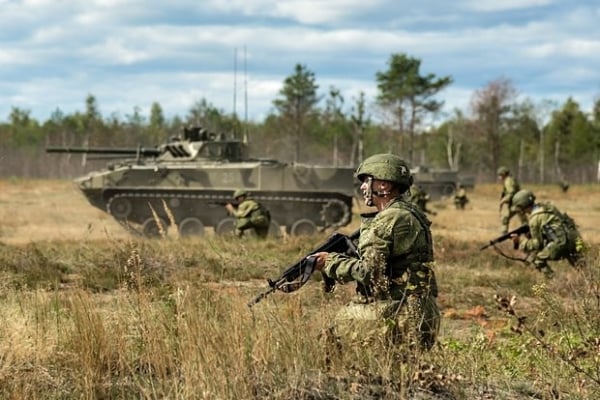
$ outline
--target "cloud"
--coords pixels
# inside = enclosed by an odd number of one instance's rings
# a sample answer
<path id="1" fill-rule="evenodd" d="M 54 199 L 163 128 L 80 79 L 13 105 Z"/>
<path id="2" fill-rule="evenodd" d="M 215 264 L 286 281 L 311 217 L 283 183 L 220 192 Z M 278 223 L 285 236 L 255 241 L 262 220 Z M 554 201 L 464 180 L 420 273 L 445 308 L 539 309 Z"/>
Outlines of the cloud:
<path id="1" fill-rule="evenodd" d="M 440 95 L 449 108 L 467 103 L 468 94 L 503 75 L 512 79 L 519 90 L 534 98 L 559 94 L 580 98 L 580 104 L 589 108 L 600 81 L 600 40 L 595 33 L 600 7 L 593 1 L 574 0 L 567 5 L 551 1 L 521 1 L 489 2 L 426 0 L 417 3 L 404 0 L 379 0 L 372 2 L 353 0 L 306 1 L 236 0 L 176 0 L 171 2 L 132 0 L 0 1 L 0 74 L 0 118 L 9 114 L 12 105 L 29 109 L 36 118 L 46 118 L 58 106 L 66 112 L 83 109 L 85 97 L 90 93 L 96 96 L 104 113 L 128 113 L 136 105 L 146 110 L 154 100 L 163 105 L 167 115 L 184 115 L 194 102 L 203 98 L 229 113 L 233 109 L 234 53 L 238 54 L 238 92 L 242 83 L 242 69 L 246 68 L 250 114 L 252 118 L 266 115 L 285 78 L 293 73 L 294 65 L 299 62 L 313 71 L 322 90 L 334 84 L 348 100 L 362 91 L 372 98 L 376 95 L 375 73 L 386 69 L 391 53 L 404 53 L 422 60 L 422 72 L 454 77 L 454 83 Z"/>
<path id="2" fill-rule="evenodd" d="M 556 2 L 556 0 L 504 0 L 500 1 L 494 0 L 467 0 L 462 2 L 463 6 L 467 9 L 480 12 L 496 12 L 510 10 L 515 10 L 548 6 Z"/>

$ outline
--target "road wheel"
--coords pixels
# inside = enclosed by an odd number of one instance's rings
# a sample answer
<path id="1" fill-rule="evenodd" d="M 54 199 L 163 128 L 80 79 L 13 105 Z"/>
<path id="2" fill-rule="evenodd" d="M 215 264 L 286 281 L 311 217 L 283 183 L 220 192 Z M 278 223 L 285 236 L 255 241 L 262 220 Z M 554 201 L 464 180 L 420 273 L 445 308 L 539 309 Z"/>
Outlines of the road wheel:
<path id="1" fill-rule="evenodd" d="M 314 222 L 308 219 L 301 219 L 294 222 L 290 230 L 290 234 L 294 236 L 309 235 L 313 234 L 318 230 Z"/>
<path id="2" fill-rule="evenodd" d="M 337 198 L 326 203 L 322 208 L 320 213 L 321 215 L 321 219 L 326 227 L 332 226 L 334 227 L 347 225 L 350 221 L 351 217 L 351 211 L 347 204 Z"/>
<path id="3" fill-rule="evenodd" d="M 182 220 L 178 225 L 178 230 L 181 236 L 187 237 L 190 236 L 197 236 L 199 237 L 204 235 L 205 228 L 203 224 L 200 219 L 193 217 L 189 217 Z"/>
<path id="4" fill-rule="evenodd" d="M 108 204 L 108 211 L 115 219 L 120 220 L 124 220 L 128 218 L 131 214 L 133 207 L 130 199 L 123 197 L 113 197 Z"/>
<path id="5" fill-rule="evenodd" d="M 456 186 L 453 184 L 445 184 L 442 189 L 442 195 L 444 196 L 448 196 L 448 197 L 454 194 L 456 190 Z"/>
<path id="6" fill-rule="evenodd" d="M 233 218 L 225 218 L 219 222 L 215 228 L 215 233 L 218 235 L 233 235 L 235 230 L 236 222 L 237 221 Z"/>
<path id="7" fill-rule="evenodd" d="M 150 238 L 156 238 L 166 236 L 167 229 L 167 225 L 165 221 L 161 218 L 154 219 L 156 218 L 151 217 L 151 218 L 146 219 L 142 226 L 142 231 L 144 236 Z"/>

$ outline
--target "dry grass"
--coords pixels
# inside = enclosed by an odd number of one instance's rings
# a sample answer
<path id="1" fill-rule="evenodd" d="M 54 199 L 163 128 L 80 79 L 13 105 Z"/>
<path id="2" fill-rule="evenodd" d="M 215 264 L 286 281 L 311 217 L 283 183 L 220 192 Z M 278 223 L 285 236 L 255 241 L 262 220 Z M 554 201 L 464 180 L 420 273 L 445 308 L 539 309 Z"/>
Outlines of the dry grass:
<path id="1" fill-rule="evenodd" d="M 550 199 L 576 219 L 590 247 L 590 269 L 578 273 L 565 263 L 556 264 L 557 277 L 550 281 L 523 265 L 504 259 L 490 249 L 480 252 L 479 247 L 498 234 L 497 185 L 480 186 L 471 194 L 467 212 L 455 211 L 450 200 L 431 204 L 439 215 L 432 217 L 440 292 L 439 302 L 444 316 L 439 346 L 412 364 L 398 361 L 407 354 L 374 354 L 358 347 L 332 357 L 319 337 L 334 312 L 351 297 L 352 286 L 342 287 L 332 295 L 324 295 L 315 281 L 292 294 L 275 293 L 249 311 L 245 303 L 265 288 L 265 277 L 275 277 L 288 264 L 326 238 L 326 234 L 313 238 L 270 239 L 265 242 L 225 240 L 209 235 L 202 239 L 182 239 L 170 233 L 162 240 L 133 239 L 103 213 L 92 208 L 69 182 L 0 181 L 0 398 L 23 399 L 117 398 L 180 399 L 296 398 L 311 399 L 407 398 L 419 388 L 419 398 L 431 398 L 431 390 L 457 399 L 524 399 L 535 398 L 588 399 L 600 396 L 600 320 L 599 257 L 600 187 L 574 187 L 565 195 L 556 187 L 533 187 L 539 199 Z M 349 232 L 357 226 L 356 222 L 343 230 Z"/>

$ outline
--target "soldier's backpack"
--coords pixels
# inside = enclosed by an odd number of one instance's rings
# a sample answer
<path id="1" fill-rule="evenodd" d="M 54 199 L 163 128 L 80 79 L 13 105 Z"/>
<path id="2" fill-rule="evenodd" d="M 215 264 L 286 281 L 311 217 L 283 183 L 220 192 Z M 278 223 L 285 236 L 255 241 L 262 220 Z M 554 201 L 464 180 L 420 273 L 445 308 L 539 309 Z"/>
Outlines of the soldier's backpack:
<path id="1" fill-rule="evenodd" d="M 253 211 L 250 218 L 251 222 L 254 226 L 261 227 L 266 227 L 270 225 L 271 218 L 269 210 L 265 208 L 262 204 L 259 203 L 259 207 L 257 210 Z"/>

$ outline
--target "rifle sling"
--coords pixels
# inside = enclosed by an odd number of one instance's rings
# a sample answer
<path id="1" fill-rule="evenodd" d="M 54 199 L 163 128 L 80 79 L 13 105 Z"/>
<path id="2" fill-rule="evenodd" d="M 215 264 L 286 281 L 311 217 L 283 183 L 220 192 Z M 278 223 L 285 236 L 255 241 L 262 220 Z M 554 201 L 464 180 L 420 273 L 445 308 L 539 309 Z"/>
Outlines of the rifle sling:
<path id="1" fill-rule="evenodd" d="M 495 244 L 492 244 L 493 249 L 500 255 L 505 258 L 510 260 L 524 262 L 522 263 L 529 264 L 529 262 L 526 258 L 514 257 L 509 255 L 505 253 L 494 243 Z"/>
<path id="2" fill-rule="evenodd" d="M 311 255 L 302 260 L 300 267 L 302 275 L 301 275 L 299 280 L 296 280 L 292 282 L 284 283 L 275 288 L 285 293 L 293 292 L 299 289 L 309 280 L 311 276 L 314 271 L 317 257 Z"/>

